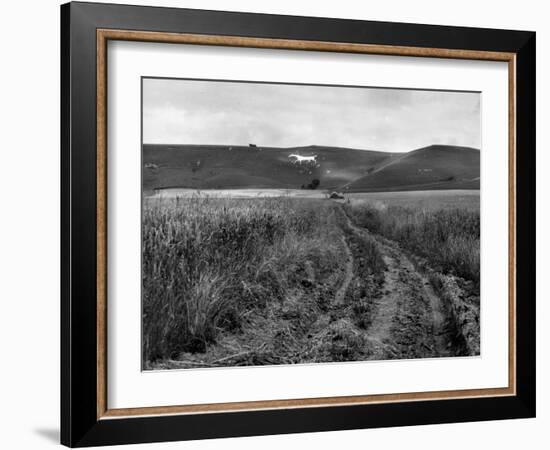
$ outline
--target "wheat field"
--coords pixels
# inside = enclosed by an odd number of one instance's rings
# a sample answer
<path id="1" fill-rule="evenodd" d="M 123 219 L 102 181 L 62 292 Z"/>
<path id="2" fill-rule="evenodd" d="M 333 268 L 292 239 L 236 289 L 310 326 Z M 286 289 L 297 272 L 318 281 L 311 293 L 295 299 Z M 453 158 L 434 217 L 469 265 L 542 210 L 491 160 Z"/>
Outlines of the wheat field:
<path id="1" fill-rule="evenodd" d="M 410 347 L 392 345 L 382 351 L 369 333 L 379 314 L 380 300 L 389 289 L 387 241 L 414 262 L 442 301 L 451 326 L 454 354 L 476 354 L 479 350 L 479 246 L 480 232 L 479 209 L 437 208 L 429 210 L 364 200 L 355 202 L 284 197 L 247 199 L 195 197 L 183 198 L 151 198 L 144 201 L 142 233 L 142 263 L 143 365 L 145 369 L 351 361 L 389 357 L 411 357 Z M 411 334 L 407 339 L 420 342 L 431 351 L 415 351 L 413 357 L 437 355 L 433 342 Z M 429 312 L 419 314 L 417 322 L 426 322 L 423 333 L 430 334 Z M 422 302 L 422 294 L 410 293 L 410 297 Z M 394 317 L 388 329 L 399 324 Z"/>

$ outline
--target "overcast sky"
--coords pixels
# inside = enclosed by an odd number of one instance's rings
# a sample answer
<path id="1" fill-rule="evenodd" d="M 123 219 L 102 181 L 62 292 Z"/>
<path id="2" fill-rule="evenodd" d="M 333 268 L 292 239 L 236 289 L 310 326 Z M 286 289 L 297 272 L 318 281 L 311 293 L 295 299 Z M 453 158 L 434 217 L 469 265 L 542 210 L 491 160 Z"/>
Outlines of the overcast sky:
<path id="1" fill-rule="evenodd" d="M 445 92 L 389 89 L 333 87 L 162 79 L 143 79 L 143 143 L 176 144 L 211 144 L 246 145 L 253 143 L 262 146 L 286 147 L 312 145 L 323 145 L 396 152 L 407 151 L 433 144 L 461 145 L 480 148 L 480 94 L 474 93 Z"/>

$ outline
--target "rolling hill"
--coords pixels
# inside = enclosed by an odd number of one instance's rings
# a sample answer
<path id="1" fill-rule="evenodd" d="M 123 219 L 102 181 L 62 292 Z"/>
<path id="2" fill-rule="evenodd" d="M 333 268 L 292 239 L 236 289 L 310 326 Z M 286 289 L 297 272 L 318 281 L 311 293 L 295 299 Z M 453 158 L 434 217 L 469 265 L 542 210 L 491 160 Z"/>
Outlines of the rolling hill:
<path id="1" fill-rule="evenodd" d="M 362 192 L 367 191 L 450 189 L 479 189 L 480 165 L 480 152 L 476 149 L 464 147 L 437 145 L 428 146 L 402 155 L 398 158 L 381 165 L 368 174 L 344 185 L 345 190 Z"/>
<path id="2" fill-rule="evenodd" d="M 279 148 L 274 147 L 201 145 L 145 145 L 143 147 L 143 187 L 146 192 L 167 188 L 224 189 L 247 188 L 277 188 L 298 189 L 309 186 L 314 179 L 319 180 L 319 189 L 344 189 L 348 191 L 413 190 L 424 189 L 479 189 L 479 151 L 471 148 L 446 146 L 432 146 L 405 153 L 393 153 L 345 148 L 318 146 Z M 315 161 L 299 161 L 292 154 L 303 157 L 316 156 Z"/>
<path id="3" fill-rule="evenodd" d="M 334 189 L 363 175 L 399 155 L 382 152 L 342 148 L 314 146 L 285 148 L 238 146 L 144 145 L 143 152 L 144 173 L 143 183 L 146 190 L 170 187 L 180 187 L 204 189 L 243 188 L 282 188 L 297 189 L 317 178 L 320 182 L 320 188 Z M 316 163 L 299 163 L 288 157 L 291 153 L 303 156 L 316 155 Z"/>

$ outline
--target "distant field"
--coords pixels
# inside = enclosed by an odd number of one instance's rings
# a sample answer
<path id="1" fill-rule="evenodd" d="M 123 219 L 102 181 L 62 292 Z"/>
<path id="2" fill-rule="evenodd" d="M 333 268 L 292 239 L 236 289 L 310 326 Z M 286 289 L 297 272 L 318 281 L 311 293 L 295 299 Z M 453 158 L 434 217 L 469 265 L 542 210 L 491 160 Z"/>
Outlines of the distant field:
<path id="1" fill-rule="evenodd" d="M 326 191 L 318 190 L 284 189 L 204 189 L 200 190 L 196 189 L 176 188 L 159 189 L 151 198 L 163 198 L 167 199 L 174 198 L 192 198 L 196 197 L 211 198 L 258 198 L 281 197 L 318 198 L 319 199 L 327 197 Z"/>
<path id="2" fill-rule="evenodd" d="M 417 191 L 395 192 L 365 193 L 355 193 L 345 194 L 346 198 L 349 198 L 352 204 L 369 203 L 375 206 L 399 206 L 429 210 L 458 208 L 479 211 L 480 205 L 480 190 L 442 190 L 440 191 Z"/>
<path id="3" fill-rule="evenodd" d="M 439 191 L 416 191 L 394 192 L 360 193 L 344 193 L 345 199 L 354 204 L 366 202 L 376 206 L 400 206 L 417 207 L 424 209 L 456 208 L 479 209 L 480 199 L 479 190 L 441 190 Z M 280 189 L 209 189 L 203 190 L 179 188 L 170 188 L 161 190 L 147 198 L 154 199 L 162 198 L 166 199 L 204 197 L 202 198 L 257 198 L 284 197 L 318 199 L 326 199 L 330 192 L 322 190 Z"/>

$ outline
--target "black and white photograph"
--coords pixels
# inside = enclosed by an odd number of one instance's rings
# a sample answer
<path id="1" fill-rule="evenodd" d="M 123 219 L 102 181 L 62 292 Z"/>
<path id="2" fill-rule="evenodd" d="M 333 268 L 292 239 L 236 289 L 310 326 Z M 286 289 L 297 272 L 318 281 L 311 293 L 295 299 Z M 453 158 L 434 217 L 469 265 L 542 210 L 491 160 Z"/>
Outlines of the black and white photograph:
<path id="1" fill-rule="evenodd" d="M 141 226 L 142 316 L 142 370 L 158 370 L 466 357 L 480 356 L 480 187 L 481 99 L 480 92 L 211 80 L 142 77 L 142 222 Z"/>

